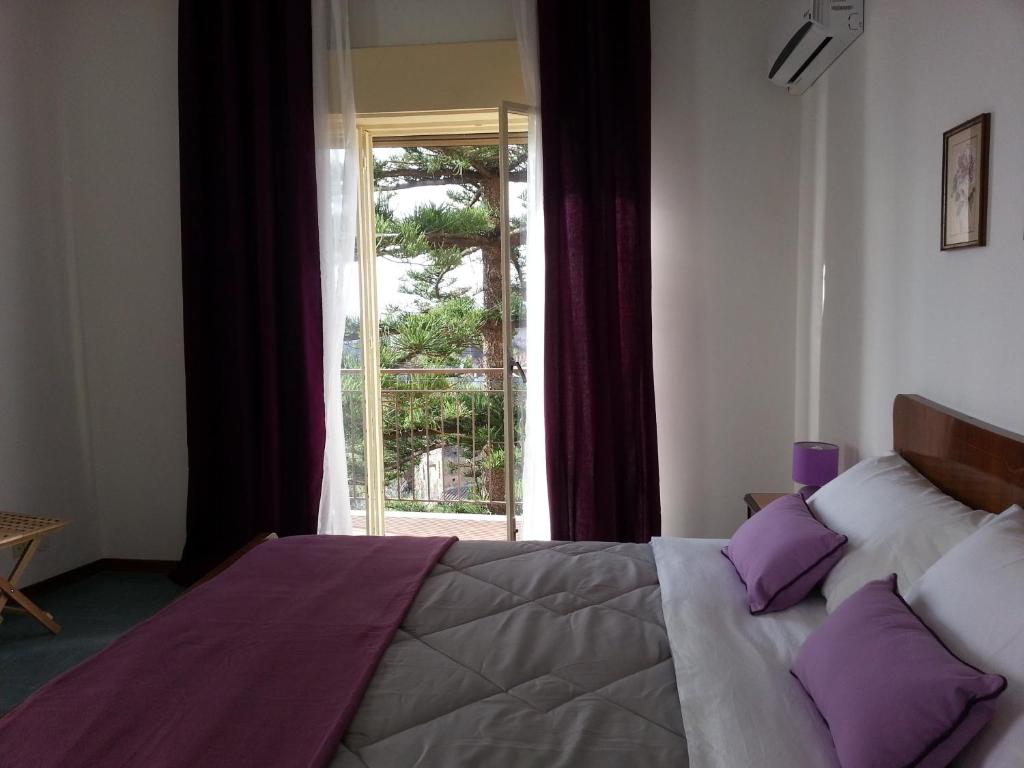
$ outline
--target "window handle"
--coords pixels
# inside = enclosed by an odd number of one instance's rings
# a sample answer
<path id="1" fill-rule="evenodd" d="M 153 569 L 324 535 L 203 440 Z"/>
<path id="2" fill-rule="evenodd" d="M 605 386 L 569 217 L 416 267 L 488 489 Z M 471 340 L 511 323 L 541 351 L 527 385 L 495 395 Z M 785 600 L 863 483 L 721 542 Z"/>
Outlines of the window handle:
<path id="1" fill-rule="evenodd" d="M 517 371 L 524 384 L 528 383 L 527 382 L 527 378 L 524 370 L 522 366 L 518 360 L 514 360 L 510 365 L 510 373 L 516 373 Z"/>

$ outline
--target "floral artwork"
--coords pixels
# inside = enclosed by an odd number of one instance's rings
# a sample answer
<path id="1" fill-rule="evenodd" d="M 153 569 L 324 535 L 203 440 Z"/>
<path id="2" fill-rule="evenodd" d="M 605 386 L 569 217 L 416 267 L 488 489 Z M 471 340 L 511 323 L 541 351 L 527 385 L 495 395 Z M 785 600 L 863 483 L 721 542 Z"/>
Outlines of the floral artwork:
<path id="1" fill-rule="evenodd" d="M 985 219 L 987 212 L 987 166 L 989 115 L 984 114 L 945 133 L 944 142 L 942 248 L 946 249 L 981 245 L 985 244 Z"/>
<path id="2" fill-rule="evenodd" d="M 969 214 L 971 202 L 975 195 L 977 183 L 976 172 L 976 155 L 975 142 L 969 141 L 960 146 L 957 154 L 951 195 L 955 206 L 955 214 L 958 220 L 962 221 L 965 228 L 968 224 L 967 219 Z"/>

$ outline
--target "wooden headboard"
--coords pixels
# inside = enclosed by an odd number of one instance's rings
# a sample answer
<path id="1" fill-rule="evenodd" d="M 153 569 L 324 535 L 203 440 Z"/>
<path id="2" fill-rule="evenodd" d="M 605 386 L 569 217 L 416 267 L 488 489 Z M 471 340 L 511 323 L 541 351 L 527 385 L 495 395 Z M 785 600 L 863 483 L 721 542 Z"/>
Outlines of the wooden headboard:
<path id="1" fill-rule="evenodd" d="M 942 491 L 973 508 L 998 513 L 1015 503 L 1024 506 L 1024 436 L 987 424 L 917 395 L 900 394 L 895 398 L 893 412 L 894 449 Z"/>

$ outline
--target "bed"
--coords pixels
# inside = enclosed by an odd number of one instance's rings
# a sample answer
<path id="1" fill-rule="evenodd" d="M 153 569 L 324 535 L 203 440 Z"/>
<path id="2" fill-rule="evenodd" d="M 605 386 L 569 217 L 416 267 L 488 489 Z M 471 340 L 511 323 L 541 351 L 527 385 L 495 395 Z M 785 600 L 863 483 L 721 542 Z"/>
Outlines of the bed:
<path id="1" fill-rule="evenodd" d="M 525 542 L 455 542 L 428 574 L 364 688 L 359 705 L 325 764 L 338 768 L 390 768 L 394 766 L 673 766 L 774 766 L 827 768 L 838 765 L 828 728 L 789 671 L 795 651 L 826 615 L 824 600 L 815 596 L 777 615 L 750 616 L 743 589 L 715 540 L 656 539 L 652 544 Z M 1024 438 L 977 421 L 918 396 L 899 395 L 894 402 L 894 449 L 938 488 L 974 508 L 996 513 L 1024 500 Z M 305 762 L 272 761 L 265 765 L 309 765 Z M 237 564 L 211 584 L 230 575 Z"/>
<path id="2" fill-rule="evenodd" d="M 379 668 L 333 764 L 336 768 L 421 765 L 686 766 L 691 754 L 695 764 L 755 765 L 771 749 L 792 765 L 837 765 L 826 726 L 788 673 L 794 651 L 825 615 L 824 600 L 815 597 L 778 616 L 750 617 L 739 584 L 719 550 L 724 542 L 709 540 L 656 540 L 654 546 L 665 554 L 656 569 L 651 545 L 500 543 L 457 542 L 429 578 Z M 899 395 L 893 404 L 894 448 L 938 488 L 972 507 L 996 513 L 1024 500 L 1024 438 L 983 423 L 915 395 Z M 742 730 L 784 735 L 772 744 L 735 738 Z M 670 590 L 666 603 L 678 642 L 669 641 L 661 591 Z M 694 698 L 676 689 L 677 678 L 702 693 Z"/>

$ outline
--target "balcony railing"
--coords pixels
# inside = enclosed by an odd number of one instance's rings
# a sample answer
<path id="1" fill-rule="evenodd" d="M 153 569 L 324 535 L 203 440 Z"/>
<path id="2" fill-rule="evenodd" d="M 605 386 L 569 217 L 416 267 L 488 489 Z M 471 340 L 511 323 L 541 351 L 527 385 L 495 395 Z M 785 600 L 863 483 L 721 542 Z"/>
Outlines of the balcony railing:
<path id="1" fill-rule="evenodd" d="M 504 515 L 506 469 L 503 374 L 502 368 L 395 368 L 381 370 L 381 411 L 385 510 L 427 512 L 459 512 Z M 363 411 L 364 400 L 362 370 L 343 370 L 345 423 L 351 492 L 355 509 L 365 506 L 366 486 Z M 525 390 L 514 389 L 513 416 L 518 468 Z M 519 478 L 514 478 L 514 498 L 521 498 Z"/>

